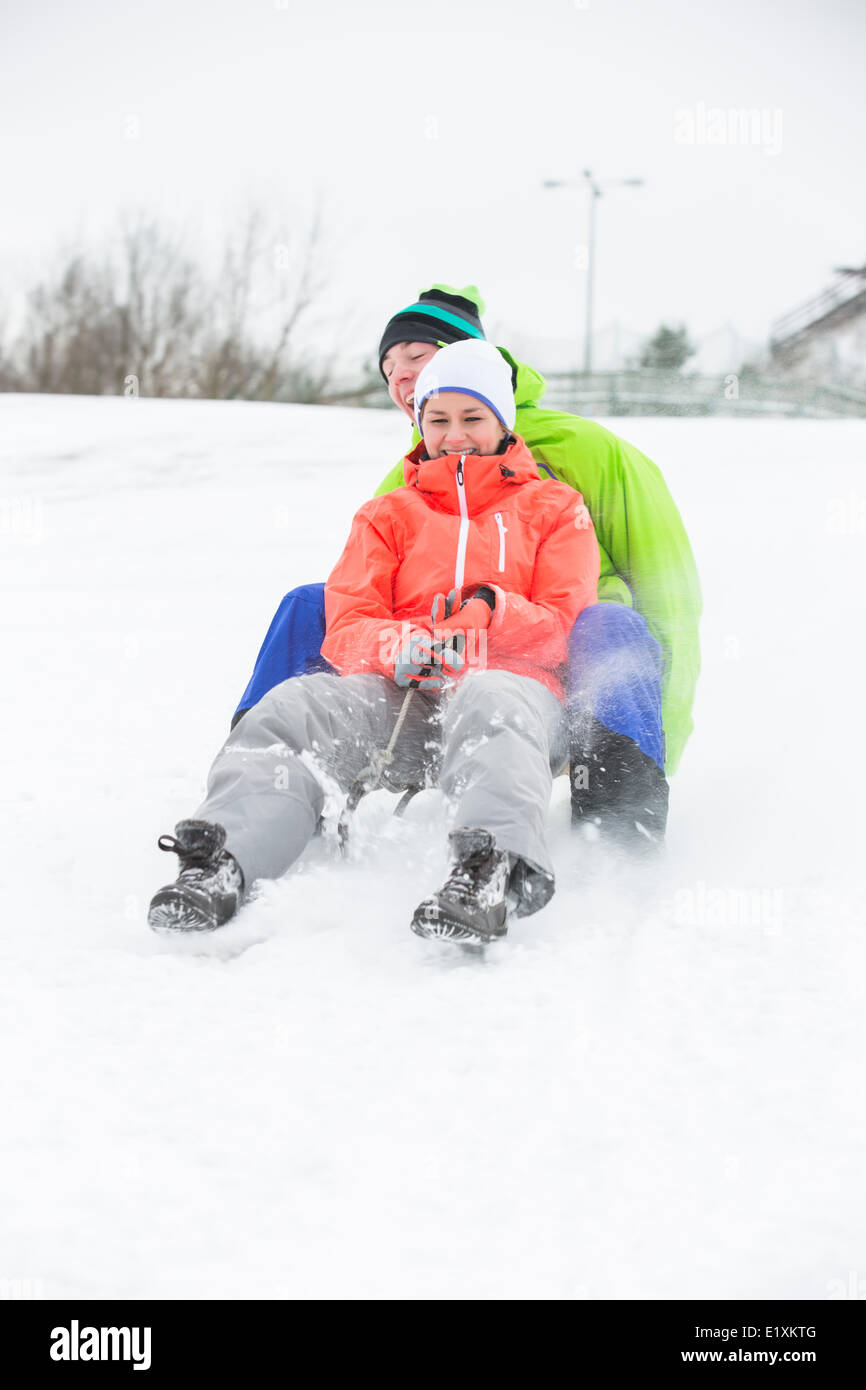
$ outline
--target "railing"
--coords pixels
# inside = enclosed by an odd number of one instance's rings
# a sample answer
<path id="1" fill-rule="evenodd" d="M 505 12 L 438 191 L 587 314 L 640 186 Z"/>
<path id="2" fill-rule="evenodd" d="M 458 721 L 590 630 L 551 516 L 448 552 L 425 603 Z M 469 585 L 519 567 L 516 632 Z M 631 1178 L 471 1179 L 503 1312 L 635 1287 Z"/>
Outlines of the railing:
<path id="1" fill-rule="evenodd" d="M 652 415 L 695 416 L 724 415 L 745 417 L 799 416 L 817 418 L 848 416 L 866 417 L 866 392 L 842 386 L 825 386 L 793 379 L 771 379 L 750 371 L 739 374 L 712 375 L 643 369 L 605 373 L 551 373 L 543 405 L 586 415 Z"/>
<path id="2" fill-rule="evenodd" d="M 771 348 L 775 348 L 798 335 L 826 318 L 840 307 L 862 296 L 866 303 L 866 283 L 863 272 L 850 274 L 810 300 L 791 311 L 774 322 L 771 328 L 770 337 Z"/>
<path id="3" fill-rule="evenodd" d="M 614 372 L 580 373 L 551 373 L 546 376 L 547 390 L 541 406 L 588 416 L 617 416 L 630 415 L 770 417 L 788 416 L 816 418 L 866 417 L 866 392 L 844 386 L 828 386 L 790 378 L 774 379 L 747 370 L 740 374 L 712 375 L 645 369 Z M 334 394 L 332 402 L 378 408 L 392 406 L 384 387 L 373 386 L 362 392 Z"/>

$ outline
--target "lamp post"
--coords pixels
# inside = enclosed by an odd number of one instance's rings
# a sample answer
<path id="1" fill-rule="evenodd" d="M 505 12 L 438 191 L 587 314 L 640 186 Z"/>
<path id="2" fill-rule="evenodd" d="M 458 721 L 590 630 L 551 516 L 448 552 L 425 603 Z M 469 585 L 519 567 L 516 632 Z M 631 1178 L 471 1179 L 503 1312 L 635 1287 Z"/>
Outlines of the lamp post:
<path id="1" fill-rule="evenodd" d="M 583 178 L 589 186 L 590 194 L 586 308 L 586 315 L 584 335 L 584 374 L 589 375 L 592 370 L 592 330 L 594 302 L 594 284 L 596 241 L 596 202 L 602 195 L 603 189 L 616 186 L 642 186 L 645 181 L 641 178 L 628 178 L 601 182 L 595 179 L 591 170 L 583 170 Z M 580 180 L 550 180 L 543 180 L 543 187 L 548 188 L 583 186 Z"/>

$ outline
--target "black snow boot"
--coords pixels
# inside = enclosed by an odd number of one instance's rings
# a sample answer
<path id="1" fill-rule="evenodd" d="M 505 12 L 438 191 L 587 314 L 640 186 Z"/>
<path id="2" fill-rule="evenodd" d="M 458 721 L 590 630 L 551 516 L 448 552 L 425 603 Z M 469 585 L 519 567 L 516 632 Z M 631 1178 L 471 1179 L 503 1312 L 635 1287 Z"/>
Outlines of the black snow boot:
<path id="1" fill-rule="evenodd" d="M 224 849 L 226 833 L 222 825 L 196 820 L 183 820 L 176 825 L 174 837 L 167 835 L 159 836 L 159 849 L 179 854 L 180 871 L 176 882 L 159 890 L 150 904 L 147 923 L 156 931 L 190 932 L 215 930 L 231 919 L 243 900 L 244 884 L 241 869 L 231 854 Z"/>
<path id="2" fill-rule="evenodd" d="M 626 849 L 637 851 L 659 849 L 663 844 L 668 812 L 669 786 L 661 768 L 628 737 L 611 731 L 593 719 L 572 737 L 570 767 L 572 826 L 595 827 L 602 839 Z"/>
<path id="3" fill-rule="evenodd" d="M 439 892 L 426 899 L 416 908 L 411 924 L 412 931 L 421 936 L 466 942 L 483 943 L 505 936 L 510 863 L 508 853 L 496 850 L 494 836 L 487 830 L 462 827 L 452 831 L 449 837 L 454 865 L 447 881 Z"/>

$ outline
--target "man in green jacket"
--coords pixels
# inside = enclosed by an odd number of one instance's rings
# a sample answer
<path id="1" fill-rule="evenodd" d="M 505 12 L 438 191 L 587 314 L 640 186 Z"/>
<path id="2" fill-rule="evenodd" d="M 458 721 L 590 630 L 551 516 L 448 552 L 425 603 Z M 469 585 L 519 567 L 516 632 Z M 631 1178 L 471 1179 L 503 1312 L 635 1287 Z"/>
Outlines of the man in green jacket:
<path id="1" fill-rule="evenodd" d="M 557 478 L 581 492 L 594 524 L 602 555 L 597 603 L 581 613 L 571 636 L 570 767 L 573 823 L 623 844 L 638 848 L 663 839 L 668 801 L 667 777 L 675 771 L 692 728 L 691 709 L 699 667 L 698 624 L 701 602 L 695 563 L 681 519 L 659 470 L 646 456 L 596 422 L 540 406 L 546 385 L 541 375 L 499 348 L 511 368 L 517 406 L 516 433 L 524 437 L 542 474 Z M 434 285 L 388 321 L 379 346 L 379 363 L 393 401 L 413 420 L 413 383 L 425 362 L 445 343 L 484 335 L 480 317 L 484 307 L 476 288 Z M 319 653 L 324 634 L 323 585 L 305 585 L 285 596 L 271 625 L 233 723 L 277 683 L 293 675 L 327 668 Z M 377 495 L 403 485 L 402 459 L 380 484 Z"/>

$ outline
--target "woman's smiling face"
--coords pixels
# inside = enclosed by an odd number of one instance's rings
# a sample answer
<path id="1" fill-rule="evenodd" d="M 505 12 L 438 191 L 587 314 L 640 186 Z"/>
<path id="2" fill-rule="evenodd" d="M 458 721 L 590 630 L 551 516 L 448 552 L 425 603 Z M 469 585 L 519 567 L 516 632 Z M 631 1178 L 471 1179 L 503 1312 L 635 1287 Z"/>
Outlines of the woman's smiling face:
<path id="1" fill-rule="evenodd" d="M 494 455 L 506 432 L 500 420 L 490 408 L 463 392 L 447 391 L 432 395 L 423 408 L 421 426 L 428 457 L 432 459 L 448 454 L 467 454 Z"/>

